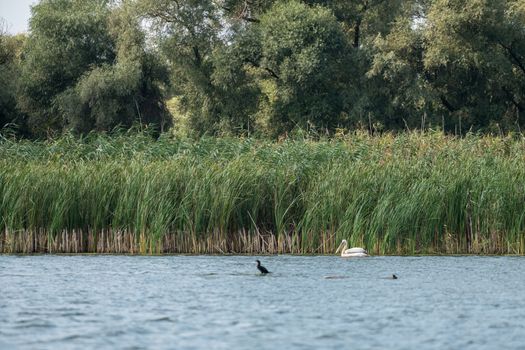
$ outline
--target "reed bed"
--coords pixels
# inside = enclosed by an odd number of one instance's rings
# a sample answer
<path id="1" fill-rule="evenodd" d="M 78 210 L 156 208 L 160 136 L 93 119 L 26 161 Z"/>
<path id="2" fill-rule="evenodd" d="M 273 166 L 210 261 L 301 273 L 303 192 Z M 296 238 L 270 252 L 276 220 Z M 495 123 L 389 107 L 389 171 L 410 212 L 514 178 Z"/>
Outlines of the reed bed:
<path id="1" fill-rule="evenodd" d="M 148 254 L 178 253 L 213 254 L 239 253 L 258 254 L 288 253 L 301 254 L 331 254 L 342 239 L 347 239 L 351 245 L 364 246 L 373 254 L 525 254 L 525 140 L 520 137 L 495 137 L 470 135 L 461 139 L 436 133 L 373 136 L 357 133 L 329 140 L 287 140 L 280 142 L 235 138 L 205 138 L 198 140 L 171 139 L 165 136 L 157 141 L 146 135 L 92 136 L 82 139 L 67 136 L 51 141 L 39 142 L 0 140 L 0 253 L 115 253 Z"/>

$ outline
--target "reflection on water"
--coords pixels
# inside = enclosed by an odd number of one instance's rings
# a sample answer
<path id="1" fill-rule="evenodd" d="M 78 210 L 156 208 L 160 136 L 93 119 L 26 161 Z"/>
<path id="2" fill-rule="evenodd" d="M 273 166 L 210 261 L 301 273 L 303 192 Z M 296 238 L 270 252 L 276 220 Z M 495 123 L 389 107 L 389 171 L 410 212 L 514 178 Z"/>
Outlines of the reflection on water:
<path id="1" fill-rule="evenodd" d="M 253 257 L 239 256 L 182 256 L 160 257 L 94 256 L 0 256 L 0 349 L 83 349 L 87 348 L 110 349 L 148 348 L 153 349 L 331 349 L 340 348 L 377 349 L 523 349 L 525 329 L 525 257 L 374 257 L 363 259 L 342 259 L 338 257 L 303 257 L 281 256 L 259 257 L 272 274 L 259 275 Z"/>

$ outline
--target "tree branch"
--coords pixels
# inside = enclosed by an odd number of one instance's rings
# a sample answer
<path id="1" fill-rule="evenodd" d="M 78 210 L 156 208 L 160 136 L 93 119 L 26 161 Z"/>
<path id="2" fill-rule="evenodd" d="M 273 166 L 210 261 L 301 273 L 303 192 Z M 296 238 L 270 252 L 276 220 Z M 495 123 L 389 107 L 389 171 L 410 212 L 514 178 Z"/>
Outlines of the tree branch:
<path id="1" fill-rule="evenodd" d="M 525 75 L 525 65 L 520 59 L 516 53 L 512 50 L 512 43 L 511 46 L 507 46 L 503 43 L 500 41 L 498 41 L 498 44 L 506 50 L 514 61 L 515 61 L 516 64 L 523 72 Z"/>
<path id="2" fill-rule="evenodd" d="M 267 67 L 262 67 L 256 62 L 250 59 L 248 59 L 244 60 L 248 63 L 249 63 L 254 66 L 254 67 L 263 69 L 269 73 L 270 75 L 276 79 L 280 80 L 280 78 L 278 74 L 276 73 L 271 69 Z"/>
<path id="3" fill-rule="evenodd" d="M 514 96 L 511 91 L 504 86 L 502 86 L 502 89 L 505 93 L 510 101 L 518 110 L 522 110 L 524 109 L 520 102 L 516 101 L 516 100 L 514 97 Z"/>
<path id="4" fill-rule="evenodd" d="M 440 100 L 445 107 L 450 111 L 448 112 L 455 112 L 457 109 L 448 101 L 444 95 L 440 95 Z"/>
<path id="5" fill-rule="evenodd" d="M 241 16 L 240 18 L 248 22 L 256 23 L 260 23 L 260 20 L 259 19 L 245 16 Z"/>
<path id="6" fill-rule="evenodd" d="M 198 47 L 194 46 L 192 48 L 195 58 L 195 63 L 197 67 L 200 67 L 202 64 L 202 58 Z"/>
<path id="7" fill-rule="evenodd" d="M 239 19 L 245 20 L 245 21 L 253 23 L 260 23 L 260 20 L 249 15 L 250 10 L 249 9 L 249 5 L 252 5 L 246 1 L 245 2 L 244 7 L 236 17 Z M 235 11 L 232 7 L 228 7 L 223 5 L 218 5 L 221 9 L 225 11 L 225 12 L 232 13 Z"/>

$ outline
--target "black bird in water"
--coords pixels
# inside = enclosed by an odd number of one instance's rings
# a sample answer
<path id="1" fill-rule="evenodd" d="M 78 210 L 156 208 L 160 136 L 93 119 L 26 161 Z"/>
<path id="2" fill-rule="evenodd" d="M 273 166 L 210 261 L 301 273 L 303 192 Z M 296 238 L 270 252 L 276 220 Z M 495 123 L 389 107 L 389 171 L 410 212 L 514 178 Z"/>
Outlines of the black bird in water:
<path id="1" fill-rule="evenodd" d="M 260 274 L 264 274 L 271 273 L 263 266 L 262 266 L 259 260 L 256 260 L 257 264 L 257 269 L 262 273 Z"/>
<path id="2" fill-rule="evenodd" d="M 392 279 L 398 279 L 398 278 L 394 273 L 392 276 Z"/>

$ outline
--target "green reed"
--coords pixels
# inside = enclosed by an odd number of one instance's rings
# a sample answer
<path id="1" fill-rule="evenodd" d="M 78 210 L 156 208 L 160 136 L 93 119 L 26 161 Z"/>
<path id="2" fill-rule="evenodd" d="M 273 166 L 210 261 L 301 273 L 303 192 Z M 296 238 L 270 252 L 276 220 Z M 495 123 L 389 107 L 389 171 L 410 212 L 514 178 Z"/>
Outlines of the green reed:
<path id="1" fill-rule="evenodd" d="M 351 245 L 365 246 L 374 254 L 457 253 L 497 253 L 524 254 L 525 245 L 525 140 L 515 137 L 494 137 L 470 135 L 460 139 L 436 133 L 372 136 L 357 133 L 330 140 L 288 140 L 281 142 L 234 138 L 205 138 L 198 140 L 171 139 L 166 136 L 156 141 L 147 135 L 123 134 L 111 137 L 92 135 L 82 139 L 66 136 L 56 140 L 35 142 L 0 139 L 0 252 L 105 252 L 150 254 L 171 253 L 332 253 L 341 239 L 347 239 Z"/>

